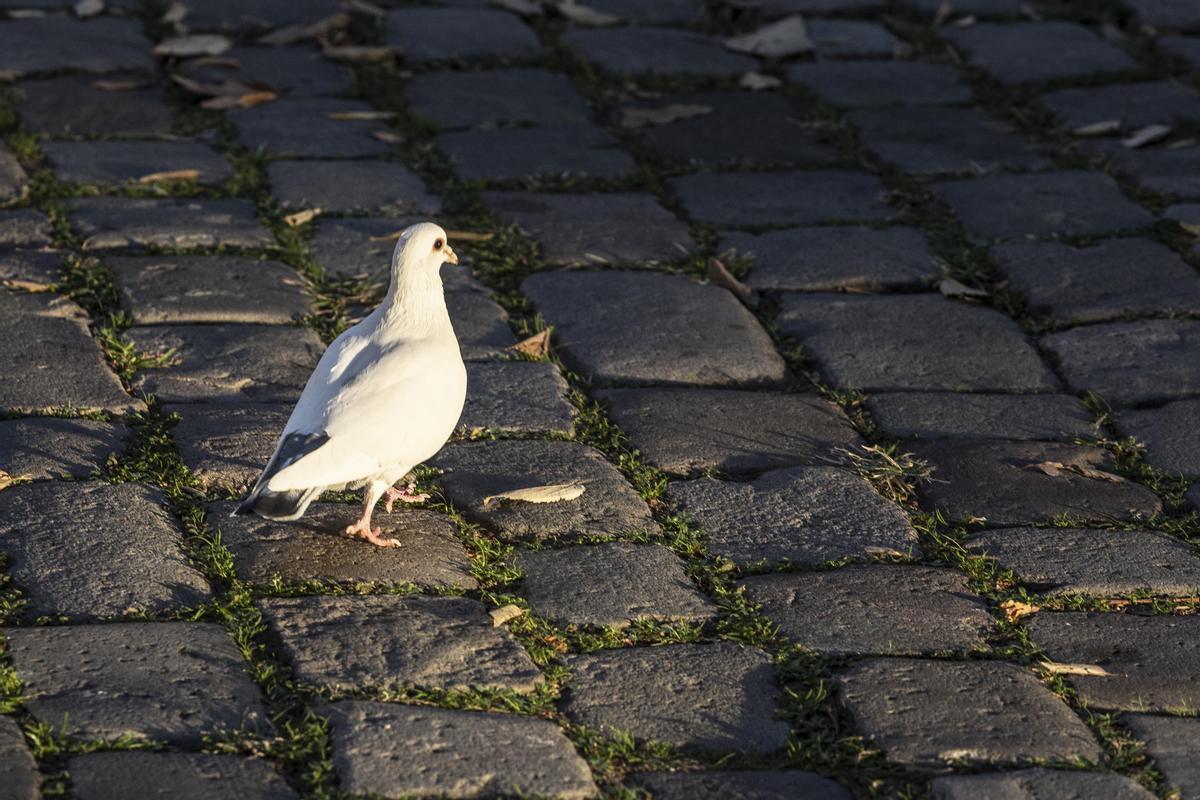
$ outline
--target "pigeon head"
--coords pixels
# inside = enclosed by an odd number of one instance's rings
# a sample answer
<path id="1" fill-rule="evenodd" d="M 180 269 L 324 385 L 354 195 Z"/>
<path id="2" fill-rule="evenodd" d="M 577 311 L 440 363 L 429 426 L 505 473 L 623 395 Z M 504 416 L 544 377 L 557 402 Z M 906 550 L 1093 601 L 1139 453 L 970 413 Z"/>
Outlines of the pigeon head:
<path id="1" fill-rule="evenodd" d="M 439 226 L 433 223 L 423 222 L 407 227 L 402 233 L 397 243 L 393 257 L 393 269 L 402 272 L 431 274 L 436 275 L 443 263 L 458 264 L 458 257 L 450 246 L 446 232 Z"/>

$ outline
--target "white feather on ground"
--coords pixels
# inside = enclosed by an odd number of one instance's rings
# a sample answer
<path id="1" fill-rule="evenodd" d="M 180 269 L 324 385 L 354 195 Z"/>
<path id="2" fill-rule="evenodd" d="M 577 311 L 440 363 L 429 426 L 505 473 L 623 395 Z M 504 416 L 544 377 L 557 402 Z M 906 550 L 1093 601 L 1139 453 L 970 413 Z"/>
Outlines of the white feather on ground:
<path id="1" fill-rule="evenodd" d="M 254 513 L 269 519 L 288 520 L 299 518 L 322 491 L 364 487 L 364 516 L 344 532 L 384 546 L 398 546 L 396 539 L 384 539 L 369 525 L 374 504 L 386 494 L 389 511 L 394 499 L 415 499 L 410 493 L 391 488 L 415 467 L 439 451 L 455 429 L 466 395 L 466 372 L 446 306 L 439 270 L 444 262 L 458 263 L 443 229 L 431 223 L 421 223 L 404 230 L 393 253 L 390 288 L 382 304 L 366 318 L 342 334 L 327 349 L 308 382 L 281 435 L 276 451 L 236 513 Z"/>

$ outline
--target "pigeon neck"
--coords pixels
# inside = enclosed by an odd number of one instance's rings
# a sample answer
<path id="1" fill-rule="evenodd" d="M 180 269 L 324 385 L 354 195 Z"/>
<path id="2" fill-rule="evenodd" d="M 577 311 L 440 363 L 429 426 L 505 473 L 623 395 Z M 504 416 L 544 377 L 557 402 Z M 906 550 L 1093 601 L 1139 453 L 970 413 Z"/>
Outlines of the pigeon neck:
<path id="1" fill-rule="evenodd" d="M 392 281 L 382 306 L 385 327 L 402 328 L 408 331 L 431 331 L 450 323 L 445 301 L 442 280 L 437 272 L 399 270 Z"/>

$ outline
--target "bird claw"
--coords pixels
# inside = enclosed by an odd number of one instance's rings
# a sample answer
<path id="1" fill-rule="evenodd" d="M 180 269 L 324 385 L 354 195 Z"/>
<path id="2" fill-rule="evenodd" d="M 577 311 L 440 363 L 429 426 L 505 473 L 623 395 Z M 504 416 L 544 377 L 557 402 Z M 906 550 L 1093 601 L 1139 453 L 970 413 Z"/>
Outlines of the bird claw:
<path id="1" fill-rule="evenodd" d="M 430 495 L 426 493 L 422 493 L 418 494 L 414 492 L 415 484 L 410 484 L 403 489 L 388 488 L 385 493 L 384 499 L 386 512 L 391 513 L 393 510 L 393 504 L 397 500 L 410 504 L 423 502 L 429 499 Z"/>
<path id="2" fill-rule="evenodd" d="M 381 535 L 381 528 L 375 528 L 373 529 L 366 525 L 359 523 L 345 527 L 343 535 L 349 538 L 362 539 L 370 543 L 380 547 L 397 548 L 401 546 L 400 540 L 393 538 L 383 538 Z"/>

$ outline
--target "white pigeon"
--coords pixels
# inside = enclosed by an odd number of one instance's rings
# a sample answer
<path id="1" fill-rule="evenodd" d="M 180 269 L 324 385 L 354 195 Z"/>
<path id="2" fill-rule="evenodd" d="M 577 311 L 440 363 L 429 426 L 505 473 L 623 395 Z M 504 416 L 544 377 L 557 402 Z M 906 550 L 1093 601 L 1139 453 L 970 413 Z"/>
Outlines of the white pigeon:
<path id="1" fill-rule="evenodd" d="M 286 521 L 299 518 L 322 491 L 364 487 L 364 508 L 361 518 L 343 532 L 381 546 L 400 546 L 397 540 L 384 538 L 370 525 L 373 506 L 385 495 L 388 512 L 396 499 L 412 502 L 424 499 L 410 490 L 392 488 L 415 467 L 438 452 L 452 434 L 462 411 L 466 393 L 466 371 L 448 313 L 439 271 L 444 262 L 459 263 L 443 229 L 433 223 L 418 223 L 402 232 L 393 254 L 389 290 L 382 304 L 361 322 L 344 332 L 329 346 L 308 381 L 267 465 L 236 513 Z"/>

